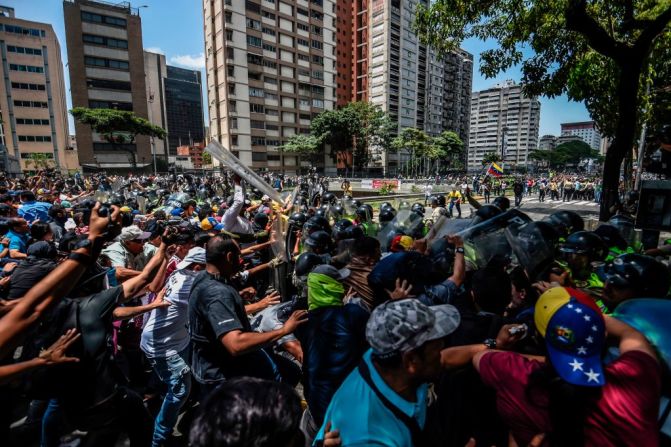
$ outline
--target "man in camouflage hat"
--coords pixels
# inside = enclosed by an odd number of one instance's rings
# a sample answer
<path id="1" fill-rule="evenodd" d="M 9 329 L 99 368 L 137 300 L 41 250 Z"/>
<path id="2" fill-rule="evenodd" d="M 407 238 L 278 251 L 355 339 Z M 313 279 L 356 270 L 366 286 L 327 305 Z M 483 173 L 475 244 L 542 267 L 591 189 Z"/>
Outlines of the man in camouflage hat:
<path id="1" fill-rule="evenodd" d="M 361 363 L 346 379 L 333 397 L 324 419 L 324 425 L 317 436 L 317 441 L 323 439 L 327 424 L 331 423 L 331 430 L 339 430 L 343 445 L 390 445 L 419 447 L 432 444 L 426 440 L 423 431 L 426 420 L 428 383 L 441 372 L 440 357 L 445 338 L 459 326 L 460 316 L 456 308 L 450 305 L 426 306 L 415 298 L 388 301 L 373 310 L 366 327 L 366 337 L 371 349 L 366 352 Z"/>

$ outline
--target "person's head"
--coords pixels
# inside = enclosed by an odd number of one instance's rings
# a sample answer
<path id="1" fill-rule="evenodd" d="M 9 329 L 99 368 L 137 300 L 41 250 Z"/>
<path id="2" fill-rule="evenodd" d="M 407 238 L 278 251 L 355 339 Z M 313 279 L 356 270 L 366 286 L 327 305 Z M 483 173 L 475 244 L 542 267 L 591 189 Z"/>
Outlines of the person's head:
<path id="1" fill-rule="evenodd" d="M 290 386 L 277 382 L 248 377 L 229 379 L 218 387 L 205 399 L 190 431 L 189 444 L 193 447 L 272 447 L 276 446 L 297 447 L 305 444 L 305 439 L 299 427 L 302 411 L 300 399 Z"/>
<path id="2" fill-rule="evenodd" d="M 176 268 L 179 270 L 182 269 L 186 269 L 195 271 L 199 271 L 205 268 L 206 260 L 206 249 L 199 247 L 192 247 L 188 252 L 181 262 L 178 263 Z"/>
<path id="3" fill-rule="evenodd" d="M 51 260 L 56 260 L 58 256 L 58 251 L 55 245 L 48 241 L 39 241 L 30 245 L 27 250 L 27 255 L 34 258 L 44 259 Z"/>
<path id="4" fill-rule="evenodd" d="M 197 205 L 196 201 L 192 200 L 188 200 L 184 205 L 184 209 L 185 215 L 189 217 L 193 215 L 195 211 Z"/>
<path id="5" fill-rule="evenodd" d="M 604 260 L 607 253 L 607 249 L 603 241 L 597 234 L 586 231 L 577 231 L 569 236 L 561 247 L 560 250 L 570 269 L 575 279 L 584 280 L 588 278 L 592 269 L 591 263 Z"/>
<path id="6" fill-rule="evenodd" d="M 142 252 L 146 242 L 151 236 L 151 232 L 145 232 L 135 225 L 131 225 L 122 229 L 118 239 L 122 244 L 131 254 L 136 255 Z"/>
<path id="7" fill-rule="evenodd" d="M 460 323 L 460 315 L 456 308 L 450 305 L 427 306 L 416 299 L 408 299 L 387 301 L 373 310 L 366 326 L 366 339 L 371 347 L 373 360 L 384 373 L 391 373 L 404 378 L 410 384 L 416 386 L 434 379 L 441 371 L 440 352 L 444 346 L 445 337 L 455 331 Z"/>
<path id="8" fill-rule="evenodd" d="M 35 195 L 32 191 L 26 190 L 21 192 L 20 197 L 21 202 L 31 202 L 36 200 L 36 196 Z"/>
<path id="9" fill-rule="evenodd" d="M 638 254 L 624 254 L 614 259 L 606 268 L 604 273 L 606 277 L 603 298 L 612 309 L 624 301 L 635 298 L 662 298 L 668 295 L 670 283 L 670 274 L 666 265 L 652 257 Z"/>
<path id="10" fill-rule="evenodd" d="M 206 245 L 206 258 L 207 264 L 212 266 L 222 275 L 229 277 L 240 271 L 241 267 L 241 251 L 236 241 L 224 235 L 220 234 L 211 238 Z"/>
<path id="11" fill-rule="evenodd" d="M 51 219 L 58 223 L 63 224 L 67 219 L 67 215 L 65 209 L 62 205 L 56 204 L 49 209 L 48 214 Z"/>
<path id="12" fill-rule="evenodd" d="M 379 240 L 375 238 L 366 236 L 358 240 L 356 244 L 352 248 L 352 257 L 360 260 L 372 266 L 376 264 L 381 259 L 381 248 Z"/>
<path id="13" fill-rule="evenodd" d="M 205 248 L 206 245 L 209 240 L 212 236 L 207 232 L 199 232 L 195 234 L 194 239 L 194 244 L 195 246 Z"/>
<path id="14" fill-rule="evenodd" d="M 2 193 L 4 194 L 0 195 L 0 203 L 12 206 L 14 202 L 14 197 L 10 194 Z"/>
<path id="15" fill-rule="evenodd" d="M 343 300 L 345 293 L 345 288 L 342 281 L 348 277 L 351 272 L 347 269 L 343 269 L 339 270 L 333 266 L 326 264 L 315 266 L 307 276 L 308 296 L 308 309 L 312 310 L 325 307 L 340 306 L 343 304 Z"/>
<path id="16" fill-rule="evenodd" d="M 38 221 L 33 223 L 30 229 L 31 235 L 32 238 L 37 241 L 52 241 L 54 236 L 49 224 L 45 222 Z"/>
<path id="17" fill-rule="evenodd" d="M 516 307 L 528 307 L 534 305 L 538 297 L 536 290 L 532 285 L 524 270 L 521 266 L 518 266 L 512 270 L 509 275 L 511 283 L 511 302 Z"/>
<path id="18" fill-rule="evenodd" d="M 28 223 L 25 219 L 21 218 L 13 218 L 8 221 L 8 226 L 10 230 L 16 233 L 23 234 L 29 232 L 29 227 Z"/>
<path id="19" fill-rule="evenodd" d="M 512 292 L 511 280 L 507 273 L 502 269 L 491 267 L 486 267 L 475 272 L 472 277 L 471 284 L 471 294 L 474 302 L 480 310 L 498 315 L 502 315 L 506 307 L 509 303 Z"/>

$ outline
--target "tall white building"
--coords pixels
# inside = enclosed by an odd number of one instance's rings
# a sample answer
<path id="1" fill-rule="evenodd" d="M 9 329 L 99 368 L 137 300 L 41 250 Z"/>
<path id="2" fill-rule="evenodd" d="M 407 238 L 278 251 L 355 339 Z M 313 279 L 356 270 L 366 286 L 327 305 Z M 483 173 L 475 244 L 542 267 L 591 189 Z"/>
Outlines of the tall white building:
<path id="1" fill-rule="evenodd" d="M 599 151 L 601 147 L 601 142 L 602 138 L 601 135 L 597 129 L 594 121 L 587 122 L 561 123 L 561 136 L 578 136 L 593 149 Z"/>
<path id="2" fill-rule="evenodd" d="M 296 155 L 282 153 L 278 148 L 296 133 L 308 133 L 311 120 L 314 115 L 334 107 L 336 62 L 335 0 L 203 0 L 205 47 L 210 135 L 234 152 L 245 165 L 255 169 L 268 169 L 276 171 L 296 172 L 299 162 Z"/>
<path id="3" fill-rule="evenodd" d="M 468 170 L 476 171 L 482 168 L 482 160 L 485 153 L 490 152 L 496 152 L 502 155 L 506 167 L 523 166 L 527 164 L 529 152 L 537 148 L 539 135 L 540 103 L 537 98 L 527 98 L 522 91 L 522 87 L 510 79 L 489 89 L 473 93 L 471 101 L 470 129 L 468 155 Z"/>
<path id="4" fill-rule="evenodd" d="M 428 0 L 372 0 L 372 8 L 369 8 L 370 28 L 369 99 L 370 103 L 381 107 L 394 123 L 398 123 L 397 131 L 410 127 L 425 129 L 425 107 L 427 76 L 427 47 L 421 44 L 412 27 L 418 2 L 428 6 Z M 394 173 L 402 166 L 408 155 L 403 153 L 389 153 L 377 152 L 373 149 L 371 167 Z"/>

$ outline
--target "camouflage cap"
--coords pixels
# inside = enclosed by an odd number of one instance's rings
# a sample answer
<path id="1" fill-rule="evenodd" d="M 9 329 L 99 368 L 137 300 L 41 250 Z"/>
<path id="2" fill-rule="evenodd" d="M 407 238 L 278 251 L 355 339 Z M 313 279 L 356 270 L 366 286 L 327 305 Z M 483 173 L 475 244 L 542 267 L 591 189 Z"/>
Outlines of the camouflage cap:
<path id="1" fill-rule="evenodd" d="M 376 355 L 383 356 L 406 352 L 420 347 L 426 342 L 444 337 L 456 330 L 460 323 L 460 315 L 457 309 L 451 305 L 427 306 L 416 299 L 404 299 L 402 300 L 391 300 L 374 309 L 368 321 L 366 329 L 366 338 Z"/>

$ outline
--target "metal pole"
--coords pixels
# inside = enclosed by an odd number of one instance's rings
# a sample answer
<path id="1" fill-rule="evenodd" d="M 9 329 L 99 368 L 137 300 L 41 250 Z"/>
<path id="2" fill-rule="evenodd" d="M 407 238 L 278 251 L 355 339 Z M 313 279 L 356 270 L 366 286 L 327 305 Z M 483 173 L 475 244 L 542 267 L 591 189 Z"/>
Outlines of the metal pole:
<path id="1" fill-rule="evenodd" d="M 645 141 L 647 128 L 647 123 L 645 120 L 642 125 L 641 135 L 639 140 L 638 153 L 637 170 L 634 187 L 634 191 L 638 191 L 640 187 L 642 171 L 642 167 L 644 156 Z M 646 96 L 649 96 L 650 89 L 650 85 L 651 84 L 647 83 L 646 90 Z M 642 115 L 645 116 L 645 113 Z"/>

